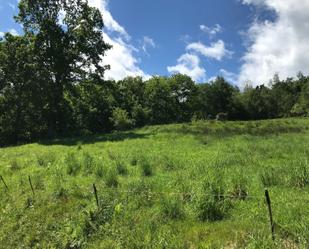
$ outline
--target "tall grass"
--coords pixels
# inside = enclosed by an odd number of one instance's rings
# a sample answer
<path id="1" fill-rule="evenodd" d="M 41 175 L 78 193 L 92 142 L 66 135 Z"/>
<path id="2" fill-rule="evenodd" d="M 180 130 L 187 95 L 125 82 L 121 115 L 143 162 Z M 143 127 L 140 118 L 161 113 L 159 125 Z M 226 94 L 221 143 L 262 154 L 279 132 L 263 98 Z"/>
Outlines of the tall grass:
<path id="1" fill-rule="evenodd" d="M 290 244 L 298 248 L 309 248 L 309 211 L 307 207 L 309 192 L 309 146 L 309 119 L 284 119 L 265 121 L 236 122 L 196 121 L 185 124 L 150 126 L 130 132 L 135 136 L 128 135 L 126 132 L 109 135 L 94 136 L 93 140 L 80 138 L 67 141 L 58 140 L 52 145 L 31 144 L 22 146 L 0 149 L 0 174 L 8 185 L 9 192 L 0 180 L 0 248 L 264 248 L 288 248 Z M 268 216 L 264 193 L 266 187 L 270 192 L 276 229 L 276 242 L 271 240 Z M 99 202 L 98 208 L 93 191 L 93 183 L 96 183 Z M 27 176 L 31 176 L 35 193 L 33 197 Z"/>

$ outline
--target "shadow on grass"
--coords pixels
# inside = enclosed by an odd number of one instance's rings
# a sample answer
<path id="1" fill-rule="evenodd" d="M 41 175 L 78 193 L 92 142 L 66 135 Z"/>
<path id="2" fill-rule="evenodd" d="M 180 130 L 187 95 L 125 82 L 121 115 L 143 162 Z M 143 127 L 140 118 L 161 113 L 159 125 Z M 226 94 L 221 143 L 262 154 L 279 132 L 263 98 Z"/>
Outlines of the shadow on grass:
<path id="1" fill-rule="evenodd" d="M 97 134 L 93 135 L 76 137 L 68 138 L 62 138 L 50 140 L 43 140 L 38 142 L 39 144 L 44 145 L 61 145 L 72 146 L 80 144 L 93 144 L 99 142 L 108 142 L 106 141 L 114 142 L 126 140 L 131 139 L 144 139 L 151 135 L 151 133 L 138 134 L 138 133 L 132 131 L 130 132 L 118 132 L 107 134 L 99 135 Z"/>

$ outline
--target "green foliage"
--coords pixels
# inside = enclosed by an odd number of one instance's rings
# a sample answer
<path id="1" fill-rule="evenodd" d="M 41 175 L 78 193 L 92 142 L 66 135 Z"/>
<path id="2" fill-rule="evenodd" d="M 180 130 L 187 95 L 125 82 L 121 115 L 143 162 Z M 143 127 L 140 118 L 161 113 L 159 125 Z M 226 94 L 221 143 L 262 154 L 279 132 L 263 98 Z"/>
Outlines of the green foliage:
<path id="1" fill-rule="evenodd" d="M 123 163 L 125 162 L 120 161 L 116 161 L 116 167 L 118 174 L 122 175 L 126 175 L 128 174 L 128 170 L 125 164 Z"/>
<path id="2" fill-rule="evenodd" d="M 12 171 L 19 170 L 20 170 L 21 167 L 19 163 L 16 159 L 13 159 L 10 163 L 10 168 Z"/>
<path id="3" fill-rule="evenodd" d="M 114 126 L 116 130 L 120 130 L 121 131 L 126 130 L 132 127 L 134 123 L 132 119 L 129 118 L 127 111 L 120 108 L 115 108 L 112 113 L 112 117 L 110 119 Z"/>
<path id="4" fill-rule="evenodd" d="M 117 171 L 114 169 L 109 169 L 106 173 L 104 180 L 106 185 L 109 187 L 117 187 L 119 183 L 118 178 Z"/>
<path id="5" fill-rule="evenodd" d="M 151 165 L 147 159 L 143 158 L 139 161 L 139 165 L 141 170 L 142 175 L 148 177 L 153 175 L 154 174 L 153 170 L 153 166 Z"/>
<path id="6" fill-rule="evenodd" d="M 65 160 L 64 160 L 67 167 L 67 174 L 72 175 L 77 175 L 80 171 L 82 167 L 80 161 L 77 156 L 74 152 L 71 152 L 66 155 Z"/>
<path id="7" fill-rule="evenodd" d="M 180 198 L 168 196 L 168 197 L 162 199 L 161 202 L 161 212 L 164 218 L 175 219 L 179 219 L 183 218 L 184 214 L 182 201 Z"/>
<path id="8" fill-rule="evenodd" d="M 51 166 L 55 163 L 56 159 L 56 156 L 52 153 L 48 152 L 50 153 L 43 153 L 37 154 L 37 162 L 38 166 L 43 167 L 47 167 Z"/>
<path id="9" fill-rule="evenodd" d="M 203 184 L 201 193 L 197 198 L 196 208 L 197 214 L 198 219 L 202 221 L 214 221 L 221 220 L 227 217 L 232 206 L 231 202 L 225 195 L 224 186 L 220 178 L 215 177 L 214 179 L 209 179 Z"/>
<path id="10" fill-rule="evenodd" d="M 102 162 L 100 162 L 96 164 L 96 166 L 95 173 L 97 177 L 102 178 L 104 176 L 105 172 L 106 171 Z"/>
<path id="11" fill-rule="evenodd" d="M 65 248 L 229 248 L 308 248 L 309 221 L 308 198 L 308 166 L 309 152 L 307 144 L 309 137 L 309 120 L 305 118 L 291 118 L 286 119 L 255 121 L 198 121 L 191 123 L 147 127 L 129 132 L 53 140 L 20 146 L 0 148 L 0 173 L 9 188 L 8 192 L 0 178 L 0 225 L 0 247 L 11 248 Z M 272 203 L 276 235 L 276 241 L 271 240 L 268 216 L 264 193 L 265 187 L 269 190 Z M 145 177 L 141 164 L 149 165 L 152 173 L 150 177 Z M 93 191 L 93 183 L 96 184 L 99 203 L 98 208 Z M 30 175 L 35 192 L 33 197 L 28 179 Z M 19 167 L 11 168 L 11 164 L 15 159 Z M 77 150 L 78 144 L 82 144 L 82 149 Z"/>
<path id="12" fill-rule="evenodd" d="M 83 155 L 82 164 L 84 171 L 87 174 L 89 174 L 93 173 L 95 167 L 95 163 L 94 159 L 88 152 L 84 152 Z"/>
<path id="13" fill-rule="evenodd" d="M 279 169 L 275 168 L 267 168 L 269 169 L 263 171 L 261 175 L 261 180 L 264 186 L 267 187 L 279 185 L 281 182 L 281 173 L 282 175 L 280 168 Z"/>

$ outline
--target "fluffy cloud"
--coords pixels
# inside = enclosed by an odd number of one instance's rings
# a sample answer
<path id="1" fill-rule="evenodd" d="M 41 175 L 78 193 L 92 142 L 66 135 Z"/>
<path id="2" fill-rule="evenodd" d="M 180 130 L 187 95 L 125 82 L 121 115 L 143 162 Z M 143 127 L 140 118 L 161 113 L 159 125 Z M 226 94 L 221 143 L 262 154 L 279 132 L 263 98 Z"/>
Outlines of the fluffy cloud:
<path id="1" fill-rule="evenodd" d="M 219 61 L 223 58 L 227 56 L 228 57 L 232 55 L 232 52 L 226 49 L 225 47 L 225 43 L 221 40 L 220 40 L 215 43 L 211 43 L 210 46 L 206 46 L 200 42 L 193 43 L 189 44 L 186 48 L 187 50 L 192 51 L 199 53 L 204 56 L 210 58 L 215 59 Z"/>
<path id="2" fill-rule="evenodd" d="M 232 52 L 226 49 L 223 40 L 218 40 L 218 41 L 207 46 L 200 42 L 189 43 L 186 47 L 187 53 L 183 54 L 182 56 L 178 58 L 176 66 L 171 66 L 167 67 L 168 73 L 178 73 L 185 74 L 191 77 L 194 81 L 199 82 L 204 82 L 206 79 L 206 71 L 200 64 L 200 55 L 209 58 L 214 59 L 220 61 L 225 57 L 230 57 L 232 54 Z M 225 75 L 230 77 L 231 80 L 231 73 L 229 76 L 227 71 L 224 70 Z M 235 82 L 234 78 L 232 82 Z"/>
<path id="3" fill-rule="evenodd" d="M 277 16 L 276 20 L 272 22 L 267 21 L 261 22 L 254 21 L 247 33 L 249 41 L 249 45 L 246 54 L 242 57 L 243 63 L 241 67 L 238 82 L 242 84 L 249 80 L 253 82 L 254 85 L 266 83 L 272 78 L 275 73 L 279 74 L 280 78 L 284 78 L 294 76 L 299 70 L 308 75 L 309 71 L 309 18 L 308 12 L 309 8 L 309 0 L 304 0 L 300 2 L 295 2 L 295 0 L 243 0 L 243 4 L 250 4 L 271 9 L 276 12 Z"/>
<path id="4" fill-rule="evenodd" d="M 221 32 L 222 31 L 222 27 L 218 24 L 217 24 L 213 27 L 209 27 L 205 25 L 200 25 L 200 30 L 206 33 L 210 36 L 210 38 L 214 37 L 216 34 Z"/>
<path id="5" fill-rule="evenodd" d="M 141 76 L 144 78 L 149 78 L 150 76 L 141 70 L 138 65 L 138 60 L 133 54 L 138 50 L 129 43 L 131 38 L 124 28 L 114 19 L 108 9 L 108 0 L 89 0 L 89 4 L 94 7 L 98 8 L 102 13 L 105 26 L 104 39 L 107 43 L 111 44 L 113 48 L 105 53 L 107 54 L 102 59 L 104 64 L 108 64 L 111 66 L 111 70 L 106 71 L 105 76 L 108 79 L 112 79 L 119 80 L 125 77 L 130 76 Z"/>
<path id="6" fill-rule="evenodd" d="M 232 72 L 230 72 L 224 69 L 220 69 L 220 75 L 224 77 L 229 83 L 236 84 L 238 79 L 238 75 Z"/>
<path id="7" fill-rule="evenodd" d="M 167 67 L 168 72 L 171 73 L 178 73 L 185 74 L 191 77 L 194 81 L 199 82 L 203 82 L 206 78 L 206 73 L 205 69 L 200 66 L 200 61 L 199 56 L 187 53 L 181 56 L 177 61 L 178 64 L 175 66 Z"/>

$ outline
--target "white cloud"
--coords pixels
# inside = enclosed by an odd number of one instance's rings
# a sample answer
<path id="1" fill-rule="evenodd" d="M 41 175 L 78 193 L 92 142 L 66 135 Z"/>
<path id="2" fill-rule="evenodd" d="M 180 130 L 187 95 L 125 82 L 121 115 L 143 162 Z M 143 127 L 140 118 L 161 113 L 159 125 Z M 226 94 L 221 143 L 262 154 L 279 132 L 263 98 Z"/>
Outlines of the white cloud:
<path id="1" fill-rule="evenodd" d="M 14 36 L 18 36 L 19 35 L 17 31 L 14 29 L 10 29 L 8 32 L 12 34 Z"/>
<path id="2" fill-rule="evenodd" d="M 145 53 L 148 54 L 148 53 L 147 49 L 150 48 L 156 48 L 156 45 L 153 39 L 147 36 L 144 36 L 143 39 L 143 43 L 142 48 Z"/>
<path id="3" fill-rule="evenodd" d="M 221 40 L 219 40 L 215 43 L 211 43 L 210 46 L 206 46 L 200 42 L 192 43 L 187 46 L 186 49 L 190 51 L 194 51 L 199 53 L 206 57 L 218 60 L 218 61 L 222 60 L 222 58 L 231 56 L 232 54 L 233 53 L 225 48 L 225 43 Z"/>
<path id="4" fill-rule="evenodd" d="M 203 82 L 206 78 L 206 73 L 205 69 L 200 66 L 200 60 L 198 56 L 187 53 L 181 56 L 177 61 L 178 64 L 175 66 L 171 66 L 167 67 L 168 72 L 171 73 L 178 73 L 185 74 L 191 77 L 194 81 L 199 82 Z"/>
<path id="5" fill-rule="evenodd" d="M 123 27 L 113 18 L 109 10 L 108 9 L 108 0 L 89 0 L 89 5 L 93 6 L 99 9 L 101 12 L 103 16 L 105 27 L 108 31 L 112 32 L 116 32 L 119 34 L 120 34 L 128 40 L 130 39 L 130 36 L 129 35 Z"/>
<path id="6" fill-rule="evenodd" d="M 120 38 L 115 39 L 107 35 L 104 36 L 105 41 L 113 46 L 113 48 L 107 52 L 105 57 L 103 57 L 104 64 L 107 64 L 111 66 L 110 70 L 106 71 L 105 76 L 107 79 L 111 79 L 120 80 L 128 76 L 140 76 L 146 79 L 148 79 L 150 76 L 142 71 L 137 65 L 138 63 L 137 59 L 134 57 L 133 53 L 136 49 L 125 42 Z"/>
<path id="7" fill-rule="evenodd" d="M 236 84 L 238 79 L 238 75 L 232 72 L 230 72 L 224 69 L 220 69 L 220 75 L 224 77 L 229 83 Z"/>
<path id="8" fill-rule="evenodd" d="M 2 38 L 4 36 L 4 32 L 0 32 L 0 38 Z"/>
<path id="9" fill-rule="evenodd" d="M 102 58 L 104 64 L 108 64 L 111 66 L 111 70 L 107 70 L 105 74 L 105 78 L 119 80 L 125 77 L 130 76 L 141 76 L 146 79 L 150 77 L 150 76 L 141 70 L 138 65 L 138 60 L 133 54 L 138 50 L 129 43 L 131 38 L 124 28 L 114 19 L 108 9 L 108 0 L 89 0 L 89 4 L 94 7 L 98 8 L 101 12 L 103 17 L 106 33 L 104 30 L 104 40 L 113 46 L 113 48 L 106 52 L 106 56 Z"/>
<path id="10" fill-rule="evenodd" d="M 246 81 L 250 80 L 255 85 L 266 83 L 272 78 L 275 73 L 279 74 L 280 78 L 284 78 L 294 76 L 299 70 L 308 75 L 309 71 L 309 17 L 308 13 L 309 7 L 309 0 L 304 0 L 298 3 L 294 0 L 243 0 L 243 4 L 251 4 L 268 8 L 276 12 L 277 16 L 275 22 L 266 21 L 262 22 L 254 21 L 247 33 L 249 44 L 246 52 L 242 59 L 244 64 L 241 67 L 238 82 L 243 85 Z"/>
<path id="11" fill-rule="evenodd" d="M 218 24 L 217 24 L 213 27 L 209 27 L 205 25 L 200 25 L 200 30 L 206 33 L 210 36 L 210 38 L 214 37 L 215 35 L 221 32 L 222 32 L 222 27 Z"/>

